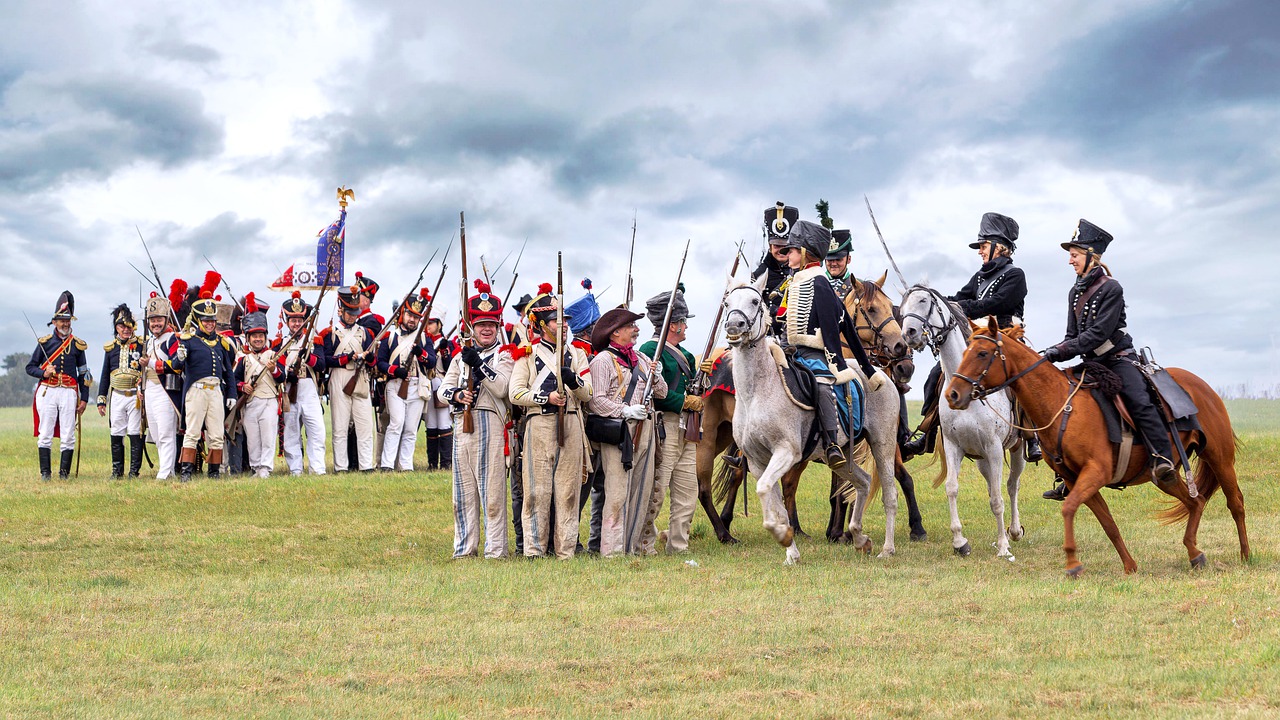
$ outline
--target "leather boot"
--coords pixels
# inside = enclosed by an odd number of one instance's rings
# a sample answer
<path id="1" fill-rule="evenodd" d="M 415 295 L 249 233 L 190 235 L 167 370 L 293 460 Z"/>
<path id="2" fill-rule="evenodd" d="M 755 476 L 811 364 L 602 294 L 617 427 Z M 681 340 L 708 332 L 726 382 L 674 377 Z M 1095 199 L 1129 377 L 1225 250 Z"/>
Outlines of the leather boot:
<path id="1" fill-rule="evenodd" d="M 438 470 L 438 447 L 439 441 L 437 436 L 433 430 L 427 430 L 427 471 Z"/>
<path id="2" fill-rule="evenodd" d="M 60 465 L 59 478 L 64 480 L 68 479 L 70 475 L 74 450 L 61 450 L 61 461 Z"/>
<path id="3" fill-rule="evenodd" d="M 736 470 L 741 470 L 744 462 L 744 454 L 735 446 L 723 454 L 722 459 L 725 464 Z"/>
<path id="4" fill-rule="evenodd" d="M 1025 457 L 1028 462 L 1040 462 L 1043 458 L 1043 453 L 1037 436 L 1033 435 L 1030 439 L 1025 439 L 1025 444 L 1024 449 L 1025 453 Z"/>
<path id="5" fill-rule="evenodd" d="M 936 412 L 927 414 L 923 417 L 921 423 L 912 439 L 902 445 L 901 450 L 904 462 L 916 456 L 933 452 L 936 444 L 938 418 Z"/>
<path id="6" fill-rule="evenodd" d="M 196 448 L 182 448 L 179 457 L 178 467 L 179 481 L 185 483 L 191 481 L 195 468 L 194 462 L 196 458 Z"/>
<path id="7" fill-rule="evenodd" d="M 139 477 L 143 459 L 144 449 L 143 439 L 141 435 L 129 435 L 130 468 L 128 474 L 130 478 L 135 478 Z"/>
<path id="8" fill-rule="evenodd" d="M 210 450 L 207 460 L 207 476 L 210 478 L 217 478 L 219 475 L 219 471 L 222 460 L 223 451 L 220 449 L 216 450 Z"/>
<path id="9" fill-rule="evenodd" d="M 41 478 L 44 482 L 51 480 L 51 448 L 38 448 L 39 462 Z"/>
<path id="10" fill-rule="evenodd" d="M 1176 466 L 1169 459 L 1159 455 L 1152 456 L 1152 475 L 1153 479 L 1156 484 L 1164 484 L 1170 482 L 1176 478 Z"/>
<path id="11" fill-rule="evenodd" d="M 838 442 L 839 420 L 836 407 L 836 403 L 831 387 L 820 382 L 815 393 L 819 422 L 825 447 L 826 464 L 833 469 L 843 467 L 847 462 L 843 452 Z"/>
<path id="12" fill-rule="evenodd" d="M 443 435 L 439 438 L 439 467 L 443 470 L 449 470 L 452 468 L 453 438 L 452 431 L 450 433 Z"/>
<path id="13" fill-rule="evenodd" d="M 110 448 L 112 463 L 111 479 L 118 479 L 122 477 L 124 473 L 124 437 L 120 436 L 110 435 Z"/>
<path id="14" fill-rule="evenodd" d="M 1069 492 L 1064 481 L 1058 479 L 1053 488 L 1041 494 L 1044 499 L 1058 501 L 1064 501 Z"/>

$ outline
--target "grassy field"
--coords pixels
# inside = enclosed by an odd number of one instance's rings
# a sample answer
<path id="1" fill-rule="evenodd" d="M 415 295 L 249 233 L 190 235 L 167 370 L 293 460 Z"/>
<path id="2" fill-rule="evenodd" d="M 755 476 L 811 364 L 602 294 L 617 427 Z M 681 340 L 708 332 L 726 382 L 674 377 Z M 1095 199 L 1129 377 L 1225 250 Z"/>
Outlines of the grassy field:
<path id="1" fill-rule="evenodd" d="M 109 483 L 105 421 L 86 413 L 84 465 L 77 481 L 40 483 L 28 410 L 0 410 L 0 713 L 3 717 L 396 718 L 474 716 L 851 717 L 871 714 L 916 717 L 1274 717 L 1280 714 L 1280 575 L 1278 571 L 1280 402 L 1230 402 L 1242 444 L 1238 467 L 1248 509 L 1253 561 L 1241 563 L 1231 519 L 1219 495 L 1211 503 L 1199 536 L 1209 568 L 1190 572 L 1179 528 L 1159 525 L 1152 517 L 1164 497 L 1149 486 L 1107 496 L 1140 570 L 1127 578 L 1113 549 L 1086 510 L 1078 525 L 1085 575 L 1076 582 L 1063 578 L 1059 505 L 1038 498 L 1051 480 L 1042 467 L 1025 476 L 1022 506 L 1028 537 L 1013 546 L 1016 563 L 994 558 L 992 516 L 971 464 L 962 479 L 962 514 L 975 554 L 959 559 L 950 550 L 945 494 L 929 485 L 935 468 L 913 461 L 929 541 L 910 544 L 903 512 L 896 557 L 881 562 L 819 539 L 801 541 L 802 564 L 783 568 L 783 551 L 762 531 L 756 499 L 733 527 L 743 544 L 722 548 L 698 510 L 690 556 L 623 559 L 452 561 L 449 480 L 444 474 L 217 480 L 180 485 L 147 480 Z M 825 482 L 816 471 L 802 486 L 801 518 L 815 536 L 826 526 Z M 869 530 L 880 542 L 884 518 L 878 503 L 868 512 Z"/>

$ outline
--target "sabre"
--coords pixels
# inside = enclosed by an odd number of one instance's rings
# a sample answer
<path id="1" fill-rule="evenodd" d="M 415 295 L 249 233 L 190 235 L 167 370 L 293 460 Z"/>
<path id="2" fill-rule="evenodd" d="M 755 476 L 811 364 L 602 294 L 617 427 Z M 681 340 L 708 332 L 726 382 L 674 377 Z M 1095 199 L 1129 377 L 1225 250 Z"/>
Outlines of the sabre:
<path id="1" fill-rule="evenodd" d="M 37 346 L 45 357 L 45 359 L 41 364 L 42 369 L 46 367 L 50 360 L 48 352 L 40 342 L 39 336 L 28 316 L 22 310 L 22 314 L 37 341 Z M 41 394 L 42 398 L 47 392 L 47 386 L 41 383 L 42 390 Z"/>
<path id="2" fill-rule="evenodd" d="M 245 311 L 243 305 L 236 298 L 236 296 L 225 279 L 225 275 L 220 272 L 213 264 L 206 255 L 201 254 L 211 269 L 218 273 L 221 282 L 237 308 L 241 309 L 242 315 Z"/>
<path id="3" fill-rule="evenodd" d="M 868 198 L 864 193 L 864 201 L 868 210 L 874 228 L 881 244 L 899 280 L 905 293 L 909 286 L 894 259 L 880 230 Z"/>
<path id="4" fill-rule="evenodd" d="M 624 296 L 624 307 L 629 310 L 634 294 L 632 269 L 633 271 L 634 249 L 637 228 L 636 213 L 633 210 L 633 220 L 629 259 Z"/>

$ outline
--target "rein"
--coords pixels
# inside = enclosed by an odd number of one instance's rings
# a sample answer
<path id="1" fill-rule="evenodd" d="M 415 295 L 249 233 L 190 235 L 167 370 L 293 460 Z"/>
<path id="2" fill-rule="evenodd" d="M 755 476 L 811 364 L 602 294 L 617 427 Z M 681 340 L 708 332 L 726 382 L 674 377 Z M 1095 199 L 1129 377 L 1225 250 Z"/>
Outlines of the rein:
<path id="1" fill-rule="evenodd" d="M 975 340 L 979 339 L 991 342 L 996 346 L 996 352 L 991 356 L 982 372 L 974 379 L 958 373 L 953 373 L 952 377 L 968 382 L 972 388 L 970 395 L 971 399 L 982 401 L 990 395 L 1010 387 L 1017 381 L 1047 361 L 1048 357 L 1042 356 L 1027 367 L 1010 377 L 1007 370 L 1007 359 L 1003 351 L 1002 341 L 987 335 L 974 335 Z M 1072 383 L 1073 386 L 1063 405 L 1044 426 L 1032 428 L 1023 427 L 996 414 L 997 418 L 1009 426 L 1022 431 L 1037 432 L 1050 428 L 1064 412 L 1069 414 L 1071 410 L 1071 402 L 1078 391 L 1083 387 L 1085 380 L 1083 371 L 1079 383 Z M 999 384 L 989 388 L 983 387 L 982 382 L 990 371 L 998 355 L 1007 379 Z"/>
<path id="2" fill-rule="evenodd" d="M 742 318 L 749 328 L 745 334 L 749 336 L 745 343 L 746 347 L 752 347 L 765 337 L 766 333 L 763 327 L 758 335 L 754 334 L 766 306 L 763 293 L 751 285 L 743 285 L 729 291 L 729 295 L 740 290 L 747 290 L 753 292 L 757 296 L 758 302 L 755 313 L 751 316 L 736 307 L 729 310 L 725 318 L 725 323 L 736 314 Z M 733 337 L 726 329 L 726 340 L 732 347 L 742 343 L 742 334 Z M 728 296 L 726 294 L 726 307 Z"/>

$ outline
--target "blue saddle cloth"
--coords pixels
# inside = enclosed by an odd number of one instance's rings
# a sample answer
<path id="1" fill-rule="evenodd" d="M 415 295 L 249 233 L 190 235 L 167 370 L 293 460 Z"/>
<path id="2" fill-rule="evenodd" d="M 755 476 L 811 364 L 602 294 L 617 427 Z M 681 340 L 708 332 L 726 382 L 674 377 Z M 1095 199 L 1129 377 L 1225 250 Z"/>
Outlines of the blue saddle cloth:
<path id="1" fill-rule="evenodd" d="M 856 382 L 850 382 L 832 386 L 837 403 L 837 413 L 843 430 L 849 438 L 857 438 L 863 429 L 865 410 L 865 398 L 863 388 Z M 793 363 L 804 367 L 819 377 L 833 377 L 825 361 L 818 358 L 808 358 L 797 355 L 793 359 Z M 815 391 L 825 391 L 827 387 L 819 384 Z"/>

